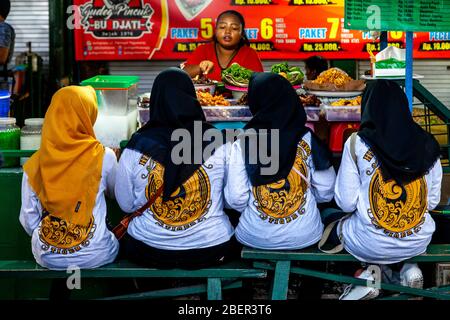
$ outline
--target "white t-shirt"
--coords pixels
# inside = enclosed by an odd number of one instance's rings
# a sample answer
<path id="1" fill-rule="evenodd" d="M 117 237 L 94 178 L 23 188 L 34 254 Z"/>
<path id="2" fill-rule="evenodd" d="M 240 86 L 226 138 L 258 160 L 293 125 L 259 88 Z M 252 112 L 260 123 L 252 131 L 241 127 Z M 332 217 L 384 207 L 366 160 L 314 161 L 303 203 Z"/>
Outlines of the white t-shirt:
<path id="1" fill-rule="evenodd" d="M 437 160 L 430 172 L 423 177 L 409 184 L 404 188 L 382 180 L 375 155 L 371 152 L 366 144 L 357 136 L 355 144 L 355 151 L 358 168 L 353 160 L 350 151 L 350 138 L 345 143 L 341 164 L 336 181 L 335 194 L 336 203 L 346 212 L 356 212 L 342 222 L 342 228 L 345 249 L 359 260 L 371 263 L 386 264 L 396 263 L 421 254 L 425 252 L 435 229 L 435 223 L 427 211 L 436 207 L 440 201 L 442 174 L 442 168 L 439 160 Z"/>
<path id="2" fill-rule="evenodd" d="M 262 249 L 300 249 L 312 245 L 320 240 L 323 230 L 320 214 L 317 208 L 317 203 L 330 201 L 333 197 L 334 184 L 336 176 L 332 166 L 328 170 L 316 171 L 313 164 L 311 150 L 311 134 L 307 133 L 298 144 L 296 160 L 288 178 L 276 183 L 259 187 L 253 187 L 246 172 L 244 160 L 239 141 L 233 143 L 229 164 L 229 169 L 227 183 L 225 187 L 225 195 L 228 206 L 242 213 L 235 233 L 237 240 L 245 245 Z"/>
<path id="3" fill-rule="evenodd" d="M 224 212 L 223 189 L 225 176 L 226 144 L 217 149 L 213 155 L 173 194 L 170 200 L 164 203 L 161 195 L 155 202 L 144 214 L 133 219 L 129 224 L 128 233 L 135 239 L 155 248 L 166 250 L 182 250 L 206 248 L 224 243 L 230 240 L 234 231 L 228 217 Z M 151 158 L 133 150 L 125 149 L 120 159 L 115 189 L 116 198 L 123 211 L 131 213 L 143 207 L 148 201 L 148 193 L 154 194 L 163 180 L 163 167 Z"/>
<path id="4" fill-rule="evenodd" d="M 117 166 L 117 160 L 114 152 L 110 148 L 105 148 L 102 170 L 102 177 L 100 182 L 95 204 L 93 211 L 94 226 L 91 230 L 92 234 L 86 243 L 77 246 L 77 248 L 72 250 L 63 250 L 47 244 L 40 239 L 40 232 L 43 208 L 37 196 L 29 184 L 27 175 L 24 171 L 22 183 L 22 205 L 19 219 L 26 232 L 32 237 L 32 251 L 37 263 L 44 267 L 55 270 L 65 270 L 70 266 L 76 266 L 83 269 L 95 268 L 113 262 L 117 255 L 119 250 L 119 243 L 113 234 L 107 229 L 106 222 L 106 211 L 105 192 L 108 196 L 113 197 L 113 193 Z"/>

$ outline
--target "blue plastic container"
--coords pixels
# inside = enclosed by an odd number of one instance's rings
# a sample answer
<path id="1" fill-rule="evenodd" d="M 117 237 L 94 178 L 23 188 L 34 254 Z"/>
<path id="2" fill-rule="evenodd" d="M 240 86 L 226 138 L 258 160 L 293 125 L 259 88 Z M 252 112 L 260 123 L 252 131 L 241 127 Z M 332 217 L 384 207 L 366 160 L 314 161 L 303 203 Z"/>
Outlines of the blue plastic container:
<path id="1" fill-rule="evenodd" d="M 10 95 L 9 91 L 5 90 L 0 90 L 0 117 L 7 117 L 9 116 L 10 104 Z"/>

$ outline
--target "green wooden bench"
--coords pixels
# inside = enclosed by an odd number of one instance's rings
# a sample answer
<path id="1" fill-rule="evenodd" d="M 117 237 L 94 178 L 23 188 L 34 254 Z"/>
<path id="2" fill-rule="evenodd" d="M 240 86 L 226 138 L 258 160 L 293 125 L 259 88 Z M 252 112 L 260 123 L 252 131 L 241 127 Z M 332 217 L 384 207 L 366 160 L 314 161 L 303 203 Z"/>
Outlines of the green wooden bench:
<path id="1" fill-rule="evenodd" d="M 127 261 L 119 261 L 96 269 L 85 269 L 80 271 L 81 279 L 104 278 L 171 278 L 180 279 L 193 278 L 206 279 L 206 283 L 197 285 L 178 288 L 174 288 L 103 298 L 101 299 L 116 300 L 147 299 L 155 298 L 183 296 L 193 294 L 197 294 L 206 292 L 208 300 L 222 300 L 222 289 L 230 289 L 242 287 L 242 279 L 257 278 L 265 278 L 267 274 L 266 270 L 253 268 L 250 263 L 243 261 L 237 261 L 219 266 L 196 270 L 170 269 L 165 270 L 138 266 Z M 64 271 L 54 271 L 43 268 L 38 265 L 33 261 L 26 260 L 22 261 L 18 260 L 0 260 L 0 278 L 41 279 L 63 279 L 72 276 Z"/>
<path id="2" fill-rule="evenodd" d="M 21 167 L 0 169 L 0 218 L 0 282 L 0 296 L 9 299 L 21 298 L 23 291 L 32 291 L 24 298 L 48 295 L 48 284 L 55 279 L 63 279 L 72 276 L 64 271 L 52 271 L 39 267 L 35 262 L 31 252 L 31 239 L 25 232 L 19 222 L 19 215 L 21 203 L 21 184 L 23 172 Z M 111 299 L 145 299 L 163 297 L 173 297 L 207 292 L 207 299 L 222 299 L 222 289 L 229 289 L 241 287 L 243 280 L 254 278 L 266 278 L 267 270 L 256 269 L 247 261 L 238 261 L 221 266 L 197 270 L 185 270 L 175 269 L 165 270 L 146 268 L 132 264 L 126 261 L 120 261 L 115 263 L 95 269 L 81 270 L 81 277 L 86 280 L 87 285 L 82 287 L 79 293 L 72 292 L 72 296 L 79 296 L 83 298 L 87 296 L 102 297 L 112 295 L 104 282 L 115 282 L 121 279 L 146 278 L 169 278 L 181 280 L 188 279 L 198 279 L 201 284 L 148 292 L 111 297 Z M 124 215 L 115 200 L 107 199 L 108 217 L 112 225 L 116 225 Z M 35 151 L 1 151 L 5 157 L 19 157 L 32 155 Z M 96 285 L 100 288 L 90 288 Z M 102 291 L 99 295 L 97 291 Z"/>
<path id="3" fill-rule="evenodd" d="M 362 279 L 303 268 L 296 266 L 291 266 L 293 261 L 353 262 L 358 261 L 353 256 L 347 253 L 333 254 L 326 254 L 312 247 L 296 251 L 276 251 L 262 250 L 244 247 L 241 254 L 242 258 L 246 259 L 253 260 L 253 266 L 256 268 L 274 271 L 271 299 L 276 300 L 287 300 L 288 285 L 290 274 L 296 274 L 304 276 L 308 276 L 343 283 L 350 283 L 356 285 L 367 286 L 367 281 Z M 450 291 L 450 287 L 440 288 L 418 289 L 384 283 L 380 283 L 380 288 L 389 291 L 400 292 L 404 295 L 392 297 L 392 299 L 406 298 L 412 296 L 419 296 L 440 299 L 450 300 L 450 294 L 445 291 Z M 444 245 L 430 245 L 426 253 L 408 260 L 410 262 L 450 262 L 450 245 L 446 244 Z"/>

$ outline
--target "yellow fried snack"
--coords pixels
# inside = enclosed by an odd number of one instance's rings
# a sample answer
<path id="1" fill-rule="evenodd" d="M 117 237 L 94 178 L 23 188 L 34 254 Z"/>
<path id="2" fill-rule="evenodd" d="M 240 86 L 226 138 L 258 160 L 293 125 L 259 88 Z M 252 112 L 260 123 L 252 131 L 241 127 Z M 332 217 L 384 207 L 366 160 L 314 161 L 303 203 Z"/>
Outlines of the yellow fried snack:
<path id="1" fill-rule="evenodd" d="M 313 83 L 320 84 L 331 83 L 337 86 L 341 86 L 353 80 L 353 79 L 344 72 L 341 70 L 337 68 L 331 68 L 327 70 L 322 72 L 317 78 L 317 79 L 312 81 Z"/>
<path id="2" fill-rule="evenodd" d="M 353 99 L 341 99 L 337 101 L 331 103 L 331 106 L 360 106 L 361 104 L 362 98 L 363 97 L 359 96 Z"/>
<path id="3" fill-rule="evenodd" d="M 197 91 L 197 97 L 199 101 L 201 106 L 230 106 L 230 102 L 227 100 L 221 95 L 212 96 L 209 92 Z"/>

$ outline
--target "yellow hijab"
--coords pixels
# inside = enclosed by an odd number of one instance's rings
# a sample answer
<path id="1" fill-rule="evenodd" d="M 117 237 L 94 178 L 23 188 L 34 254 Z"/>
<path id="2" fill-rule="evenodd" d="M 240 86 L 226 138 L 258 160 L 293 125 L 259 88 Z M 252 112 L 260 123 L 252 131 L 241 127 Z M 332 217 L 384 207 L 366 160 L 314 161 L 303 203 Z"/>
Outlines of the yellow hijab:
<path id="1" fill-rule="evenodd" d="M 101 177 L 104 148 L 95 136 L 93 126 L 97 117 L 97 100 L 95 90 L 91 87 L 70 86 L 61 89 L 55 93 L 45 116 L 42 132 L 42 139 L 40 150 L 34 154 L 24 166 L 24 170 L 28 176 L 30 184 L 43 206 L 51 218 L 44 224 L 52 230 L 45 230 L 43 221 L 41 238 L 46 238 L 50 244 L 68 248 L 85 241 L 93 225 L 93 211 Z M 80 229 L 85 231 L 81 237 L 76 236 Z M 65 235 L 60 237 L 61 230 L 65 230 Z M 73 239 L 74 234 L 79 241 Z"/>

